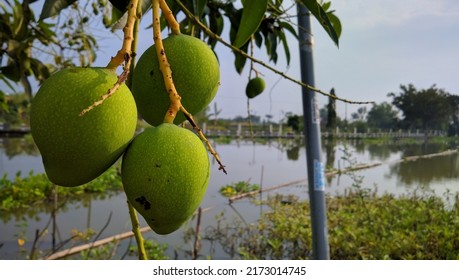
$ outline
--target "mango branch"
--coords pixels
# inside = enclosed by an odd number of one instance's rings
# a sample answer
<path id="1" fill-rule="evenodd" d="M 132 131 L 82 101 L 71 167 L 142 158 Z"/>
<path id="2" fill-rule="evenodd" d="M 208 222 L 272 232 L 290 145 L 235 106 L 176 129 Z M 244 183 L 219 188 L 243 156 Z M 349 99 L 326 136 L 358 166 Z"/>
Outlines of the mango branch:
<path id="1" fill-rule="evenodd" d="M 181 110 L 184 114 L 186 118 L 197 133 L 200 138 L 206 145 L 209 151 L 215 159 L 219 165 L 219 166 L 218 170 L 222 170 L 226 175 L 228 173 L 227 172 L 218 155 L 215 151 L 210 143 L 194 120 L 191 114 L 182 106 L 181 105 Z"/>
<path id="2" fill-rule="evenodd" d="M 121 49 L 117 53 L 115 57 L 112 57 L 109 63 L 105 68 L 112 69 L 116 69 L 120 65 L 126 60 L 128 61 L 124 67 L 123 70 L 129 69 L 129 63 L 131 55 L 132 55 L 131 50 L 132 43 L 134 39 L 134 28 L 136 20 L 137 9 L 139 0 L 131 0 L 128 10 L 128 16 L 126 24 L 123 29 L 124 36 L 123 43 Z"/>
<path id="3" fill-rule="evenodd" d="M 144 245 L 144 240 L 140 229 L 140 225 L 136 211 L 129 201 L 127 202 L 132 226 L 132 231 L 134 234 L 136 241 L 138 250 L 139 260 L 148 260 L 148 259 Z"/>
<path id="4" fill-rule="evenodd" d="M 117 90 L 126 80 L 128 76 L 130 71 L 131 59 L 136 54 L 132 51 L 132 47 L 135 42 L 134 39 L 134 31 L 138 17 L 137 16 L 137 12 L 139 0 L 131 0 L 128 10 L 128 18 L 126 24 L 123 29 L 124 35 L 123 43 L 121 49 L 117 53 L 115 57 L 112 57 L 106 68 L 115 71 L 117 67 L 124 63 L 123 72 L 119 75 L 116 83 L 108 90 L 106 94 L 102 95 L 99 100 L 96 101 L 88 107 L 83 110 L 79 113 L 79 116 L 82 116 L 90 111 L 96 107 L 101 105 L 107 99 L 113 95 Z"/>
<path id="5" fill-rule="evenodd" d="M 161 73 L 162 73 L 165 86 L 169 96 L 170 104 L 165 116 L 163 122 L 168 123 L 173 123 L 178 111 L 180 110 L 181 104 L 180 100 L 181 98 L 177 91 L 173 82 L 172 71 L 166 55 L 162 41 L 161 33 L 160 18 L 160 9 L 159 0 L 152 0 L 153 20 L 153 29 L 155 48 L 159 63 Z"/>
<path id="6" fill-rule="evenodd" d="M 207 145 L 208 149 L 219 165 L 219 170 L 222 170 L 226 174 L 225 166 L 222 163 L 218 155 L 213 148 L 194 120 L 192 116 L 184 107 L 181 103 L 181 98 L 175 87 L 172 76 L 172 71 L 165 52 L 161 37 L 160 14 L 160 9 L 166 8 L 165 14 L 166 13 L 173 17 L 172 13 L 167 6 L 164 0 L 152 0 L 153 20 L 153 29 L 155 48 L 166 89 L 169 95 L 170 105 L 164 119 L 164 123 L 173 123 L 173 122 L 178 111 L 182 111 L 202 141 Z M 173 24 L 177 24 L 174 28 L 178 28 L 175 33 L 180 35 L 179 25 L 175 19 L 171 19 L 167 20 Z M 162 7 L 159 3 L 163 3 Z"/>
<path id="7" fill-rule="evenodd" d="M 181 34 L 180 27 L 179 23 L 177 21 L 173 15 L 172 11 L 170 9 L 165 0 L 159 0 L 159 4 L 162 12 L 170 28 L 171 28 L 172 34 L 177 35 Z"/>
<path id="8" fill-rule="evenodd" d="M 187 17 L 196 25 L 200 28 L 210 37 L 218 41 L 235 52 L 258 64 L 279 75 L 286 79 L 291 81 L 299 85 L 307 88 L 318 93 L 336 100 L 351 104 L 374 104 L 374 101 L 355 101 L 339 97 L 335 95 L 331 95 L 330 93 L 323 91 L 287 75 L 264 62 L 250 55 L 245 52 L 222 39 L 221 37 L 213 32 L 197 18 L 194 14 L 189 11 L 183 3 L 179 0 L 174 0 L 180 7 Z"/>

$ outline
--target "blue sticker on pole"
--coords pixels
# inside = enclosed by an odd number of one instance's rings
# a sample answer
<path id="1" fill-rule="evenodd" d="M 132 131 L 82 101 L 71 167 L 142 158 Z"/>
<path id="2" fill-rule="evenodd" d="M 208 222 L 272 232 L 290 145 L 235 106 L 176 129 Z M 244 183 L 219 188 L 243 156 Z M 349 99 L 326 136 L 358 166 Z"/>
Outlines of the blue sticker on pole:
<path id="1" fill-rule="evenodd" d="M 317 191 L 324 191 L 325 189 L 325 184 L 324 165 L 321 161 L 317 160 L 314 160 L 314 190 Z"/>

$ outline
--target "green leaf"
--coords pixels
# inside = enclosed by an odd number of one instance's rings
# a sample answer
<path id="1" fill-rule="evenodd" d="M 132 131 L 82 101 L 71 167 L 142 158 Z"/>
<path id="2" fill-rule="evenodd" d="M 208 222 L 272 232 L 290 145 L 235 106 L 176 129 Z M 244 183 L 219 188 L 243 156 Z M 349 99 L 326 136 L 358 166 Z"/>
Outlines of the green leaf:
<path id="1" fill-rule="evenodd" d="M 242 47 L 250 38 L 252 35 L 258 28 L 260 24 L 264 17 L 268 4 L 268 0 L 259 0 L 255 1 L 243 1 L 243 9 L 241 21 L 234 41 L 233 45 L 238 48 Z"/>
<path id="2" fill-rule="evenodd" d="M 339 38 L 341 36 L 342 28 L 341 23 L 338 17 L 332 12 L 327 12 L 327 14 Z"/>
<path id="3" fill-rule="evenodd" d="M 285 52 L 287 63 L 288 66 L 290 62 L 290 57 L 291 57 L 287 40 L 285 35 L 286 34 L 282 32 L 278 32 L 278 35 L 281 40 L 283 44 L 283 47 Z"/>
<path id="4" fill-rule="evenodd" d="M 45 0 L 45 2 L 42 9 L 39 20 L 42 20 L 56 15 L 60 13 L 59 12 L 67 7 L 77 1 L 78 0 Z"/>
<path id="5" fill-rule="evenodd" d="M 339 46 L 339 35 L 337 31 L 333 25 L 329 17 L 329 13 L 325 12 L 324 8 L 316 1 L 318 0 L 301 0 L 300 2 L 310 11 L 319 22 L 324 29 L 336 45 Z M 328 2 L 324 4 L 328 10 L 329 6 Z M 341 25 L 339 23 L 339 29 L 341 29 Z"/>
<path id="6" fill-rule="evenodd" d="M 280 27 L 287 30 L 297 39 L 298 39 L 298 35 L 295 28 L 293 26 L 286 22 L 280 22 Z"/>
<path id="7" fill-rule="evenodd" d="M 15 82 L 19 82 L 20 78 L 21 78 L 21 74 L 16 64 L 12 63 L 9 64 L 0 68 L 0 73 L 4 75 L 6 78 Z"/>
<path id="8" fill-rule="evenodd" d="M 112 23 L 111 28 L 114 29 L 122 29 L 126 25 L 127 19 L 127 11 L 125 12 L 119 13 L 119 10 L 113 10 L 112 17 Z M 151 7 L 151 0 L 140 0 L 139 4 L 142 5 L 142 15 L 145 15 Z"/>
<path id="9" fill-rule="evenodd" d="M 206 4 L 207 0 L 193 0 L 193 11 L 196 16 L 201 17 L 203 13 L 206 6 Z"/>
<path id="10" fill-rule="evenodd" d="M 127 8 L 130 2 L 130 0 L 109 0 L 110 3 L 119 11 L 123 12 L 127 11 Z"/>

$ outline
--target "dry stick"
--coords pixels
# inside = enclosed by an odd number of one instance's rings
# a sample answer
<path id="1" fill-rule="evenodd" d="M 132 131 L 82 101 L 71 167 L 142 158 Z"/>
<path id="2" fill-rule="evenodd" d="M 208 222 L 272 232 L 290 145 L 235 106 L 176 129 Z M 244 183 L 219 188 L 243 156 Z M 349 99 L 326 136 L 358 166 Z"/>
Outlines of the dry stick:
<path id="1" fill-rule="evenodd" d="M 303 179 L 301 180 L 297 180 L 278 185 L 273 186 L 265 189 L 260 189 L 255 191 L 239 194 L 228 198 L 230 204 L 236 200 L 242 199 L 242 198 L 264 192 L 280 188 L 289 186 L 295 184 L 303 183 L 307 183 L 307 179 Z M 365 164 L 360 164 L 343 169 L 334 170 L 329 172 L 325 172 L 325 176 L 333 176 L 339 174 L 343 174 L 359 170 L 367 169 L 380 166 L 384 163 L 381 162 L 377 162 L 373 163 Z M 449 155 L 459 153 L 459 149 L 452 149 L 454 150 L 449 150 L 442 152 L 424 155 L 406 157 L 393 161 L 393 163 L 411 161 L 415 161 L 418 159 L 426 159 L 441 156 Z"/>
<path id="2" fill-rule="evenodd" d="M 136 24 L 137 16 L 137 9 L 139 0 L 131 0 L 128 11 L 128 18 L 126 24 L 123 29 L 124 34 L 124 38 L 123 43 L 121 49 L 117 53 L 115 57 L 112 57 L 106 68 L 114 71 L 120 65 L 124 62 L 123 71 L 118 78 L 118 79 L 112 88 L 111 88 L 95 102 L 80 112 L 79 116 L 82 116 L 103 103 L 107 99 L 113 95 L 118 89 L 126 80 L 130 71 L 131 57 L 135 55 L 132 51 L 132 45 L 134 38 L 134 28 Z"/>
<path id="3" fill-rule="evenodd" d="M 184 107 L 181 103 L 181 98 L 176 89 L 173 80 L 171 67 L 167 59 L 166 53 L 164 49 L 161 36 L 160 15 L 159 13 L 161 8 L 166 19 L 174 34 L 180 34 L 179 25 L 173 16 L 171 11 L 164 0 L 153 0 L 152 4 L 153 14 L 153 27 L 156 52 L 166 89 L 169 95 L 170 105 L 165 116 L 164 121 L 166 123 L 173 123 L 174 120 L 178 111 L 182 112 L 195 130 L 202 141 L 207 145 L 208 149 L 219 165 L 219 170 L 221 170 L 226 174 L 227 174 L 226 170 L 219 157 L 199 127 L 194 120 L 192 116 Z"/>
<path id="4" fill-rule="evenodd" d="M 248 196 L 250 196 L 263 192 L 269 191 L 280 188 L 296 184 L 302 183 L 308 180 L 306 179 L 300 179 L 302 180 L 297 180 L 288 182 L 283 184 L 281 184 L 266 188 L 244 193 L 230 197 L 228 200 L 230 204 L 236 200 L 238 200 Z"/>
<path id="5" fill-rule="evenodd" d="M 98 247 L 109 243 L 115 241 L 117 241 L 132 237 L 135 234 L 131 231 L 118 234 L 93 242 L 69 248 L 55 253 L 45 258 L 45 259 L 50 260 L 60 259 L 68 256 L 76 254 L 88 249 Z M 145 227 L 139 228 L 139 232 L 142 233 L 150 231 L 152 229 L 149 226 Z M 207 208 L 201 209 L 201 213 L 204 213 L 212 209 L 212 206 Z M 197 211 L 193 214 L 197 215 Z"/>
<path id="6" fill-rule="evenodd" d="M 200 21 L 197 17 L 192 14 L 180 0 L 174 0 L 181 8 L 188 18 L 201 28 L 207 35 L 221 43 L 235 52 L 268 69 L 284 78 L 304 87 L 328 97 L 347 103 L 352 104 L 374 104 L 374 101 L 354 101 L 339 97 L 326 92 L 304 83 L 296 79 L 291 77 L 280 71 L 270 66 L 264 62 L 251 56 L 245 52 L 222 39 L 220 36 L 214 33 L 206 26 L 202 23 Z"/>
<path id="7" fill-rule="evenodd" d="M 198 253 L 201 247 L 200 236 L 199 236 L 201 228 L 201 223 L 202 209 L 200 206 L 198 209 L 196 227 L 195 234 L 195 238 L 192 251 L 192 259 L 195 260 L 197 259 L 198 255 Z"/>
<path id="8" fill-rule="evenodd" d="M 110 237 L 93 242 L 73 247 L 69 248 L 69 249 L 57 252 L 45 258 L 48 260 L 52 260 L 59 259 L 72 255 L 76 254 L 88 249 L 97 247 L 111 242 L 128 238 L 133 236 L 135 234 L 131 231 L 115 235 Z M 139 230 L 142 233 L 151 230 L 150 227 L 144 227 Z"/>

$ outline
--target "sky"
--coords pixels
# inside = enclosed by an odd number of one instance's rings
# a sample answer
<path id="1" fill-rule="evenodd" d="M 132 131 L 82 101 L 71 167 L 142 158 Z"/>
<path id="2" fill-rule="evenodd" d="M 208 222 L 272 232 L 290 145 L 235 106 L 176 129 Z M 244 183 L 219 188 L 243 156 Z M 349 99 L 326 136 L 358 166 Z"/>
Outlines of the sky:
<path id="1" fill-rule="evenodd" d="M 312 22 L 315 44 L 314 48 L 315 86 L 325 91 L 335 88 L 336 93 L 343 98 L 359 101 L 391 102 L 391 98 L 387 97 L 389 92 L 399 93 L 401 84 L 413 84 L 417 89 L 428 88 L 434 84 L 452 94 L 459 94 L 459 2 L 455 0 L 371 0 L 332 0 L 332 7 L 341 21 L 343 29 L 338 49 L 314 18 Z M 259 115 L 272 114 L 274 120 L 278 120 L 286 111 L 302 115 L 301 88 L 295 84 L 277 76 L 261 66 L 256 67 L 264 76 L 267 83 L 267 90 L 261 95 L 252 100 L 250 105 L 254 113 Z M 234 71 L 232 56 L 228 51 L 222 50 L 229 58 L 222 61 L 222 85 L 214 101 L 222 109 L 221 117 L 230 117 L 234 115 L 247 115 L 246 99 L 244 94 L 247 76 L 238 76 Z M 292 61 L 288 69 L 285 63 L 280 62 L 275 67 L 293 77 L 300 78 L 298 42 L 292 39 L 291 46 Z M 361 106 L 337 102 L 339 116 L 347 118 Z M 319 107 L 323 107 L 328 101 L 327 97 L 317 95 Z"/>
<path id="2" fill-rule="evenodd" d="M 412 84 L 419 89 L 428 88 L 434 85 L 452 94 L 459 95 L 459 1 L 455 0 L 332 0 L 332 8 L 341 21 L 343 29 L 338 48 L 313 18 L 312 25 L 314 40 L 314 65 L 315 87 L 327 92 L 333 87 L 338 96 L 355 101 L 372 101 L 379 103 L 392 100 L 386 95 L 391 92 L 400 93 L 400 85 Z M 260 65 L 255 65 L 267 84 L 265 92 L 250 101 L 251 113 L 264 117 L 268 114 L 273 116 L 273 121 L 279 121 L 287 112 L 302 115 L 301 87 L 273 73 Z M 247 116 L 247 99 L 245 95 L 245 89 L 248 79 L 248 63 L 242 75 L 237 74 L 233 65 L 235 57 L 229 49 L 220 44 L 216 48 L 221 67 L 221 85 L 217 94 L 210 106 L 212 113 L 215 103 L 221 112 L 219 118 L 232 118 L 236 116 Z M 278 64 L 269 64 L 297 80 L 301 78 L 298 43 L 293 37 L 289 36 L 291 63 L 287 67 L 282 48 L 277 50 L 280 56 Z M 121 34 L 99 41 L 100 50 L 95 65 L 105 65 L 121 45 Z M 337 109 L 340 117 L 350 119 L 351 114 L 363 105 L 348 104 L 337 102 Z M 142 52 L 153 43 L 151 29 L 141 31 L 138 53 Z M 320 109 L 327 104 L 329 98 L 318 94 L 317 99 Z M 255 51 L 255 57 L 268 62 L 264 49 Z M 141 25 L 146 26 L 151 23 L 151 16 L 145 16 Z M 366 105 L 369 110 L 372 105 Z"/>

